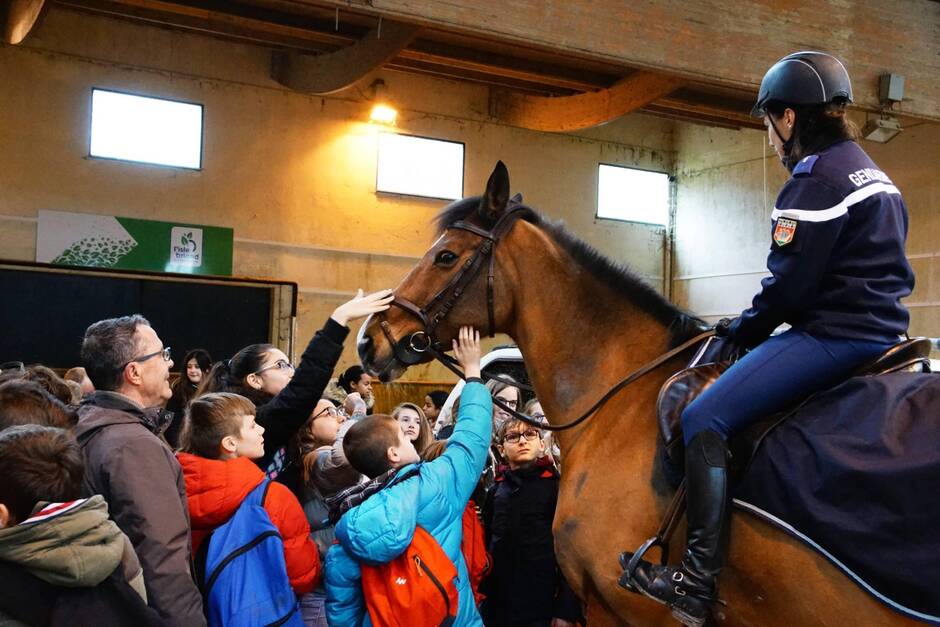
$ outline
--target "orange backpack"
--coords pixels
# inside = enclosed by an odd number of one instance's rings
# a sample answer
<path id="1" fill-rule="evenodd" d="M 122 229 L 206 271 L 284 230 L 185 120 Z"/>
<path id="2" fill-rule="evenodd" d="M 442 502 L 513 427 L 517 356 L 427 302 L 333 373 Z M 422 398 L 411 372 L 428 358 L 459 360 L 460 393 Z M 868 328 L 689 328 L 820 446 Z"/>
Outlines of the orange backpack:
<path id="1" fill-rule="evenodd" d="M 376 565 L 361 564 L 362 586 L 366 605 L 373 627 L 437 627 L 453 625 L 458 609 L 458 593 L 455 582 L 457 575 L 456 567 L 437 542 L 426 530 L 417 526 L 410 546 L 400 555 L 386 564 Z M 491 560 L 486 550 L 482 524 L 477 517 L 472 500 L 464 510 L 462 521 L 463 536 L 461 549 L 467 564 L 471 587 L 477 604 L 485 598 L 478 591 L 480 581 L 491 570 Z"/>
<path id="2" fill-rule="evenodd" d="M 492 561 L 486 549 L 484 532 L 484 528 L 477 515 L 475 503 L 471 499 L 464 511 L 462 522 L 463 531 L 461 548 L 467 565 L 471 587 L 474 595 L 477 606 L 486 598 L 479 590 L 480 583 L 490 572 L 492 568 Z"/>
<path id="3" fill-rule="evenodd" d="M 454 624 L 458 609 L 458 593 L 455 583 L 458 571 L 439 544 L 425 529 L 417 526 L 412 541 L 404 553 L 387 563 L 378 565 L 361 564 L 362 584 L 366 606 L 374 627 L 445 627 Z"/>

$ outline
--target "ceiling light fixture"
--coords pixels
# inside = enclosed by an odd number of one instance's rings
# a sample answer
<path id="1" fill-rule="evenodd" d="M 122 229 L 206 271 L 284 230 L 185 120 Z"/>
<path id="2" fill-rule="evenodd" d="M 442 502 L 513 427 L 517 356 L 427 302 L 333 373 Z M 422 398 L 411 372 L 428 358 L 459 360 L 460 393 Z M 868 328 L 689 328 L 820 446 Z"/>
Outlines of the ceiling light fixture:
<path id="1" fill-rule="evenodd" d="M 377 79 L 371 84 L 373 106 L 370 115 L 370 121 L 379 124 L 390 126 L 395 124 L 397 117 L 397 110 L 391 103 L 388 97 L 388 88 L 383 79 Z"/>
<path id="2" fill-rule="evenodd" d="M 879 98 L 881 105 L 881 111 L 878 117 L 867 121 L 862 131 L 862 135 L 866 140 L 882 143 L 886 143 L 901 133 L 902 129 L 900 122 L 891 112 L 894 104 L 903 101 L 904 77 L 896 74 L 882 74 L 879 79 Z"/>

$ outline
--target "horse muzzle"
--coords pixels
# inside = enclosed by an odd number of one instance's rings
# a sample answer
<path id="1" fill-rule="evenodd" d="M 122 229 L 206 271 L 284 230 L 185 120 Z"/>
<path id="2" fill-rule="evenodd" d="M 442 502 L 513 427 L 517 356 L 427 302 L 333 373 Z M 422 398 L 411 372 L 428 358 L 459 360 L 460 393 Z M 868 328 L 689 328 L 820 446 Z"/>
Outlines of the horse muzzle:
<path id="1" fill-rule="evenodd" d="M 370 316 L 361 327 L 357 340 L 357 350 L 363 366 L 367 371 L 385 381 L 389 381 L 398 377 L 408 366 L 430 361 L 434 358 L 429 350 L 432 346 L 432 340 L 424 330 L 415 331 L 399 339 L 395 338 L 390 325 L 384 316 L 375 320 Z M 369 328 L 377 323 L 391 351 L 384 355 L 380 355 L 373 337 L 377 330 Z"/>

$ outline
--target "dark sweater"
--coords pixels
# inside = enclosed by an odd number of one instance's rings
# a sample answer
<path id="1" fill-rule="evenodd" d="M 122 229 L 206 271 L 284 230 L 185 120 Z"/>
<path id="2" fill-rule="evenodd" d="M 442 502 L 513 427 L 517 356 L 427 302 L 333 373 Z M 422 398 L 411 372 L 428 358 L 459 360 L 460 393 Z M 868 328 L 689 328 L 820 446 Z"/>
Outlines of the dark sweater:
<path id="1" fill-rule="evenodd" d="M 554 548 L 552 525 L 557 502 L 559 479 L 557 471 L 546 457 L 531 467 L 505 471 L 498 477 L 492 499 L 491 539 L 489 549 L 493 559 L 493 572 L 481 587 L 486 597 L 484 623 L 489 627 L 549 625 L 554 617 L 574 621 L 580 616 L 580 605 L 558 568 Z"/>

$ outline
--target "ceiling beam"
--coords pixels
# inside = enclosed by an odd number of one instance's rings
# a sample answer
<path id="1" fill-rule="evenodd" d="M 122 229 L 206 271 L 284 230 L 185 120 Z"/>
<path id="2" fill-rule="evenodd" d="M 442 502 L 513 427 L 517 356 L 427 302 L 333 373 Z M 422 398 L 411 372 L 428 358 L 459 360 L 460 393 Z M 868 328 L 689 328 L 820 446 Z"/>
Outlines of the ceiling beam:
<path id="1" fill-rule="evenodd" d="M 276 23 L 214 10 L 184 5 L 170 0 L 55 0 L 56 5 L 118 17 L 128 17 L 150 23 L 171 26 L 197 32 L 264 44 L 277 44 L 311 50 L 349 45 L 354 39 L 344 35 Z"/>
<path id="2" fill-rule="evenodd" d="M 569 0 L 517 0 L 497 4 L 472 0 L 294 0 L 302 4 L 326 5 L 503 41 L 682 76 L 692 80 L 747 89 L 755 93 L 764 72 L 780 57 L 797 50 L 822 49 L 844 59 L 852 76 L 856 101 L 863 109 L 878 109 L 878 76 L 889 71 L 905 76 L 905 100 L 897 108 L 901 114 L 940 121 L 940 22 L 940 3 L 924 0 L 857 0 L 825 3 L 822 9 L 819 0 L 791 0 L 783 4 L 757 0 L 696 0 L 660 0 L 656 2 L 624 2 L 620 0 L 596 0 L 576 2 Z"/>
<path id="3" fill-rule="evenodd" d="M 490 100 L 490 115 L 504 123 L 528 129 L 555 132 L 572 131 L 597 126 L 613 120 L 632 111 L 639 109 L 673 91 L 685 83 L 682 79 L 667 75 L 638 71 L 619 81 L 609 89 L 568 96 L 550 97 L 528 95 L 502 90 L 492 90 Z"/>
<path id="4" fill-rule="evenodd" d="M 44 0 L 8 0 L 0 3 L 0 27 L 2 27 L 2 42 L 8 44 L 19 44 L 25 39 L 38 19 L 44 5 Z"/>
<path id="5" fill-rule="evenodd" d="M 420 30 L 418 26 L 385 20 L 363 38 L 352 45 L 333 52 L 314 56 L 301 54 L 295 51 L 276 51 L 272 53 L 272 78 L 283 85 L 300 92 L 311 94 L 329 94 L 348 88 L 392 59 L 416 37 Z"/>
<path id="6" fill-rule="evenodd" d="M 723 120 L 727 123 L 740 127 L 759 129 L 765 129 L 761 119 L 750 116 L 750 104 L 737 110 L 701 103 L 683 93 L 684 98 L 677 98 L 675 93 L 673 96 L 665 97 L 658 100 L 648 108 L 658 110 L 665 113 L 674 113 L 678 116 L 688 116 L 706 120 Z"/>

